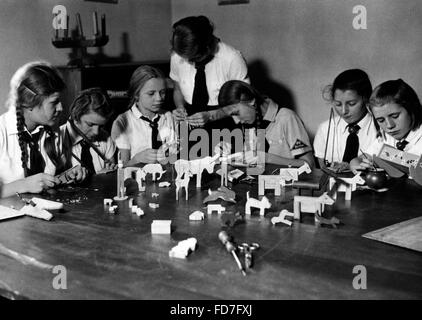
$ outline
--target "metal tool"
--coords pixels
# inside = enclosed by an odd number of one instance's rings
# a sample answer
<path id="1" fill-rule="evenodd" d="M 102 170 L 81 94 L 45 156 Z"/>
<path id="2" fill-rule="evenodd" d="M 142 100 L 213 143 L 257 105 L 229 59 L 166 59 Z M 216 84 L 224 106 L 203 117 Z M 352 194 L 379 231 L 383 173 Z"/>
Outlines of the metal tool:
<path id="1" fill-rule="evenodd" d="M 247 269 L 252 268 L 253 266 L 253 251 L 254 251 L 260 248 L 259 244 L 257 243 L 252 243 L 250 244 L 246 243 L 242 243 L 242 244 L 238 246 L 240 252 L 244 253 L 245 257 L 245 265 Z"/>
<path id="2" fill-rule="evenodd" d="M 221 231 L 218 235 L 218 237 L 223 244 L 224 245 L 225 245 L 227 251 L 232 254 L 237 264 L 239 269 L 244 276 L 246 276 L 246 273 L 236 253 L 236 247 L 231 240 L 233 239 L 228 235 L 226 231 Z"/>
<path id="3" fill-rule="evenodd" d="M 30 205 L 34 207 L 37 205 L 30 199 L 24 198 L 23 198 L 20 193 L 16 192 L 16 194 L 21 201 L 25 202 L 26 205 Z"/>

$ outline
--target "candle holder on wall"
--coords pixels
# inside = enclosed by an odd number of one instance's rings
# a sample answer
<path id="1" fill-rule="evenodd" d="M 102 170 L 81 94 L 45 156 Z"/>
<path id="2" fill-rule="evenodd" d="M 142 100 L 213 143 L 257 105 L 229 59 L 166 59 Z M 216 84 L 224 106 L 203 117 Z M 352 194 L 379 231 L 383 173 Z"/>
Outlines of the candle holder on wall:
<path id="1" fill-rule="evenodd" d="M 97 15 L 96 11 L 93 13 L 94 33 L 94 37 L 88 39 L 84 36 L 80 14 L 78 12 L 76 15 L 78 26 L 78 31 L 73 32 L 70 38 L 68 32 L 69 23 L 64 31 L 61 38 L 57 29 L 56 28 L 55 36 L 52 40 L 52 44 L 57 48 L 72 48 L 73 50 L 71 55 L 73 58 L 68 63 L 68 65 L 75 66 L 82 66 L 94 64 L 94 60 L 89 55 L 87 51 L 87 47 L 103 47 L 108 43 L 109 37 L 106 33 L 105 15 L 102 15 L 101 24 L 101 34 L 98 30 Z"/>

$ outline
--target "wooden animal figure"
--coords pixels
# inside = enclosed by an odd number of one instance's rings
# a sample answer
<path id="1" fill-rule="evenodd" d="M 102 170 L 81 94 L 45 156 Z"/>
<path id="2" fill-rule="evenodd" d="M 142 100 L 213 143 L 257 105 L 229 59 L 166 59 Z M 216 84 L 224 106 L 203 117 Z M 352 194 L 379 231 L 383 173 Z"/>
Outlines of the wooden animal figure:
<path id="1" fill-rule="evenodd" d="M 352 192 L 356 190 L 356 186 L 357 184 L 362 185 L 366 182 L 365 181 L 360 175 L 361 174 L 356 174 L 354 177 L 350 178 L 338 178 L 330 177 L 329 184 L 329 189 L 333 191 L 332 193 L 332 198 L 335 200 L 337 197 L 337 192 L 345 192 L 345 200 L 351 200 Z M 333 188 L 336 183 L 335 189 L 333 190 Z"/>
<path id="2" fill-rule="evenodd" d="M 124 168 L 124 181 L 128 178 L 133 178 L 133 174 L 135 171 L 136 181 L 138 183 L 138 187 L 139 191 L 145 191 L 145 187 L 142 182 L 145 181 L 146 177 L 146 173 L 142 168 L 136 167 L 128 167 Z"/>
<path id="3" fill-rule="evenodd" d="M 185 199 L 188 200 L 188 188 L 190 179 L 193 175 L 190 171 L 186 171 L 183 177 L 183 178 L 176 179 L 175 183 L 176 185 L 176 200 L 179 200 L 178 193 L 179 195 L 179 190 L 180 188 L 185 189 Z"/>
<path id="4" fill-rule="evenodd" d="M 201 187 L 202 173 L 205 170 L 207 170 L 209 174 L 213 173 L 215 164 L 219 156 L 217 154 L 212 157 L 208 156 L 203 158 L 191 160 L 189 162 L 189 167 L 190 171 L 194 174 L 196 174 L 196 187 L 199 188 Z"/>
<path id="5" fill-rule="evenodd" d="M 301 219 L 301 212 L 318 214 L 320 217 L 324 211 L 326 205 L 331 205 L 335 202 L 325 191 L 321 196 L 317 197 L 303 196 L 294 196 L 294 219 L 299 220 Z"/>
<path id="6" fill-rule="evenodd" d="M 181 178 L 186 171 L 190 170 L 193 175 L 196 175 L 196 184 L 197 188 L 201 188 L 202 173 L 205 169 L 211 174 L 214 170 L 215 163 L 219 156 L 215 155 L 212 157 L 208 156 L 206 157 L 192 160 L 178 159 L 174 164 L 177 175 L 176 178 Z"/>
<path id="7" fill-rule="evenodd" d="M 142 169 L 144 170 L 145 174 L 149 174 L 148 173 L 152 174 L 153 181 L 156 181 L 156 174 L 159 174 L 158 180 L 160 180 L 162 176 L 166 171 L 165 169 L 164 171 L 161 165 L 162 164 L 146 164 Z"/>
<path id="8" fill-rule="evenodd" d="M 175 161 L 174 165 L 176 172 L 176 180 L 181 178 L 184 174 L 185 172 L 189 171 L 190 167 L 190 164 L 188 160 L 182 159 L 177 159 L 179 160 Z"/>
<path id="9" fill-rule="evenodd" d="M 203 201 L 203 203 L 206 203 L 210 201 L 214 201 L 218 199 L 221 199 L 225 201 L 236 203 L 235 198 L 236 195 L 235 192 L 223 186 L 224 187 L 219 187 L 218 190 L 214 191 L 213 192 L 210 188 L 208 191 L 208 195 L 209 194 Z"/>
<path id="10" fill-rule="evenodd" d="M 274 216 L 271 220 L 272 224 L 283 223 L 289 226 L 293 225 L 292 224 L 292 221 L 286 219 L 285 217 L 287 216 L 294 217 L 294 213 L 292 213 L 284 209 L 282 211 L 281 209 L 279 216 L 275 217 Z"/>
<path id="11" fill-rule="evenodd" d="M 331 219 L 324 218 L 316 214 L 315 215 L 315 224 L 318 228 L 319 227 L 323 225 L 330 225 L 334 228 L 337 228 L 337 224 L 340 224 L 340 220 L 338 218 L 334 217 L 330 218 Z"/>
<path id="12" fill-rule="evenodd" d="M 220 214 L 227 209 L 224 208 L 226 207 L 224 207 L 220 204 L 208 204 L 207 209 L 207 214 L 211 214 L 213 211 L 217 211 L 218 213 L 219 214 Z"/>
<path id="13" fill-rule="evenodd" d="M 226 186 L 227 188 L 228 182 L 228 157 L 224 155 L 220 158 L 221 164 L 221 187 Z"/>
<path id="14" fill-rule="evenodd" d="M 264 195 L 266 189 L 273 189 L 276 196 L 280 196 L 281 195 L 280 176 L 276 175 L 259 175 L 258 178 L 258 195 Z"/>
<path id="15" fill-rule="evenodd" d="M 306 161 L 303 165 L 298 168 L 281 168 L 279 173 L 280 177 L 280 182 L 283 187 L 286 185 L 286 181 L 297 181 L 300 174 L 304 172 L 309 173 L 313 172 L 312 171 L 308 163 Z"/>
<path id="16" fill-rule="evenodd" d="M 265 209 L 269 209 L 271 206 L 271 204 L 268 199 L 264 195 L 261 200 L 258 200 L 254 198 L 250 198 L 249 195 L 249 190 L 247 193 L 247 200 L 245 206 L 245 214 L 251 215 L 251 207 L 258 208 L 260 209 L 260 216 L 264 216 L 265 212 Z"/>

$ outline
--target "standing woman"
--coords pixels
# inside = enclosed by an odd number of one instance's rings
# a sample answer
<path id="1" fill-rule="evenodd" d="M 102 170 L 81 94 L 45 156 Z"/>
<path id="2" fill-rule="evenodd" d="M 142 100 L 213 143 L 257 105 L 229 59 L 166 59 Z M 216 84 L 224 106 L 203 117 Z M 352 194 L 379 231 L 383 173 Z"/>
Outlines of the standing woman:
<path id="1" fill-rule="evenodd" d="M 60 92 L 64 89 L 65 85 L 58 73 L 52 66 L 44 62 L 31 62 L 21 67 L 12 78 L 8 102 L 8 111 L 0 117 L 0 179 L 4 185 L 0 197 L 10 196 L 16 192 L 22 193 L 26 192 L 38 193 L 59 183 L 58 179 L 53 176 L 58 172 L 65 169 L 65 164 L 61 156 L 61 144 L 58 133 L 52 129 L 58 125 L 60 115 L 63 110 L 60 100 Z M 68 179 L 83 180 L 85 176 L 85 170 L 79 166 L 68 173 Z"/>
<path id="2" fill-rule="evenodd" d="M 173 25 L 172 48 L 170 71 L 170 77 L 174 82 L 174 100 L 176 108 L 173 113 L 177 121 L 188 119 L 190 124 L 196 126 L 204 126 L 207 122 L 218 120 L 226 115 L 215 110 L 218 106 L 218 96 L 221 86 L 229 80 L 238 80 L 249 82 L 247 67 L 244 59 L 239 51 L 221 41 L 213 35 L 214 27 L 206 16 L 191 16 L 182 19 Z M 215 129 L 217 123 L 212 125 Z M 220 125 L 224 127 L 225 123 Z"/>
<path id="3" fill-rule="evenodd" d="M 372 116 L 368 112 L 367 106 L 372 92 L 372 86 L 368 76 L 365 72 L 359 69 L 351 69 L 340 73 L 335 79 L 332 85 L 327 86 L 324 91 L 324 98 L 331 103 L 332 107 L 329 119 L 319 125 L 314 141 L 314 145 L 315 155 L 319 162 L 321 168 L 328 167 L 335 171 L 342 171 L 350 169 L 350 161 L 367 150 L 377 136 L 377 126 Z"/>

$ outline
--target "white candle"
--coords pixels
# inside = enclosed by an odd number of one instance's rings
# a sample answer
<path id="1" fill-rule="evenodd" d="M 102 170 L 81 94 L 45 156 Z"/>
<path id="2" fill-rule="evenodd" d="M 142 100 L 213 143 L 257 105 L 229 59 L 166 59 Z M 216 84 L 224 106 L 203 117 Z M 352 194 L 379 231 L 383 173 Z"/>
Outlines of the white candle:
<path id="1" fill-rule="evenodd" d="M 97 13 L 95 10 L 93 13 L 93 26 L 94 36 L 97 36 L 98 34 L 98 24 Z"/>

